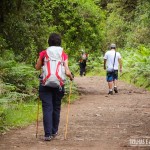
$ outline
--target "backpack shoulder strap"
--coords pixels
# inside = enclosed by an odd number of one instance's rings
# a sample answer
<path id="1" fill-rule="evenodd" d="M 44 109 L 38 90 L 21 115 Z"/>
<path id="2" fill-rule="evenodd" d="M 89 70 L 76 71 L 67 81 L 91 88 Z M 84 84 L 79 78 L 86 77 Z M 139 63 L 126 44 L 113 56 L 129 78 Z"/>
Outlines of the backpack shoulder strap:
<path id="1" fill-rule="evenodd" d="M 116 50 L 115 52 L 114 60 L 113 65 L 113 69 L 114 67 L 116 55 Z"/>

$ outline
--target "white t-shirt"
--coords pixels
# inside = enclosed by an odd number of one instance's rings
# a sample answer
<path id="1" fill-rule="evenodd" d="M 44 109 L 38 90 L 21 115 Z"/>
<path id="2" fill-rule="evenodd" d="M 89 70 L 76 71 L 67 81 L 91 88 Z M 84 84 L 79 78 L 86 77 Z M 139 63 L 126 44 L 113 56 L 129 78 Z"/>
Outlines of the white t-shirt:
<path id="1" fill-rule="evenodd" d="M 121 59 L 121 56 L 119 52 L 116 52 L 116 54 L 115 63 L 114 63 L 115 51 L 114 49 L 107 51 L 104 56 L 104 59 L 108 60 L 106 61 L 107 67 L 107 71 L 111 71 L 112 69 L 117 70 L 118 70 L 118 66 L 119 64 L 118 60 Z M 113 67 L 113 62 L 114 64 L 114 68 Z"/>

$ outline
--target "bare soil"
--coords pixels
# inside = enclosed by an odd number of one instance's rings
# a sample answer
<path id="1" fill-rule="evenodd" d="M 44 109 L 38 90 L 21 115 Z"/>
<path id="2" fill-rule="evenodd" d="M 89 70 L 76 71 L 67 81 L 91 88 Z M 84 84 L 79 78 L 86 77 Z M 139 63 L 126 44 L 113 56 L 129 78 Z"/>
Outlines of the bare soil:
<path id="1" fill-rule="evenodd" d="M 38 138 L 35 138 L 36 123 L 22 129 L 13 130 L 4 135 L 0 137 L 0 150 L 66 150 L 150 150 L 150 144 L 138 145 L 136 142 L 136 146 L 131 145 L 131 140 L 138 139 L 145 143 L 144 139 L 150 142 L 150 92 L 140 88 L 136 88 L 135 86 L 119 81 L 118 87 L 119 89 L 119 93 L 112 95 L 107 95 L 108 89 L 107 84 L 104 77 L 77 77 L 74 82 L 77 84 L 80 94 L 80 98 L 70 105 L 68 130 L 67 135 L 67 139 L 64 138 L 66 121 L 67 106 L 63 106 L 61 113 L 61 118 L 58 136 L 50 142 L 46 142 L 42 140 L 43 134 L 43 125 L 41 120 L 39 126 L 39 131 Z"/>

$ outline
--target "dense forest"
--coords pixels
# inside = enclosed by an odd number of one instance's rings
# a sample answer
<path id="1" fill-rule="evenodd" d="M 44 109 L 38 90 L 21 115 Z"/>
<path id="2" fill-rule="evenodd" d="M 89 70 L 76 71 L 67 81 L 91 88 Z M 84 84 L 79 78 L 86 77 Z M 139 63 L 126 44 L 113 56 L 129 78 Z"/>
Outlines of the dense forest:
<path id="1" fill-rule="evenodd" d="M 31 104 L 33 100 L 37 99 L 38 79 L 38 72 L 33 69 L 39 52 L 48 46 L 47 41 L 50 33 L 55 32 L 59 33 L 63 39 L 62 46 L 69 57 L 69 65 L 72 70 L 78 71 L 77 61 L 82 49 L 89 53 L 88 72 L 92 72 L 95 75 L 103 71 L 102 65 L 104 52 L 109 49 L 110 42 L 116 43 L 118 52 L 119 50 L 122 55 L 123 61 L 123 69 L 122 79 L 143 87 L 149 89 L 150 89 L 150 12 L 150 0 L 91 0 L 12 0 L 14 1 L 6 0 L 1 0 L 0 3 L 0 80 L 0 103 L 2 104 L 0 107 L 0 130 L 3 130 L 7 125 L 7 113 L 19 107 L 20 103 L 27 102 Z"/>

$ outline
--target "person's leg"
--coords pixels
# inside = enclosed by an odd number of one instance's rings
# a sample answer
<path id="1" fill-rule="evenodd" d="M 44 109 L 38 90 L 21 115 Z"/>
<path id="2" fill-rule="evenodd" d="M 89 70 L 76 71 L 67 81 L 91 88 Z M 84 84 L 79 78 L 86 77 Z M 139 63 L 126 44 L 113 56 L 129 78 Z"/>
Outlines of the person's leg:
<path id="1" fill-rule="evenodd" d="M 108 94 L 111 94 L 112 96 L 113 92 L 113 73 L 109 72 L 107 72 L 107 78 L 106 76 L 107 79 L 109 91 Z"/>
<path id="2" fill-rule="evenodd" d="M 80 63 L 80 76 L 84 75 L 83 74 L 83 68 L 82 70 L 83 66 L 82 68 L 82 63 Z"/>
<path id="3" fill-rule="evenodd" d="M 52 114 L 53 110 L 52 97 L 52 91 L 50 90 L 51 89 L 46 87 L 40 86 L 39 94 L 40 98 L 42 101 L 43 118 L 43 123 L 44 127 L 45 137 L 51 137 L 52 135 Z"/>
<path id="4" fill-rule="evenodd" d="M 109 91 L 112 91 L 113 87 L 113 80 L 112 82 L 108 82 Z"/>
<path id="5" fill-rule="evenodd" d="M 115 79 L 113 82 L 114 87 L 117 87 L 117 81 L 119 81 Z"/>
<path id="6" fill-rule="evenodd" d="M 85 77 L 85 71 L 86 73 L 85 67 L 84 65 L 83 70 L 83 74 Z"/>
<path id="7" fill-rule="evenodd" d="M 83 74 L 83 71 L 81 67 L 80 68 L 80 76 L 84 75 Z"/>
<path id="8" fill-rule="evenodd" d="M 113 77 L 114 90 L 115 93 L 118 93 L 117 85 L 118 79 L 118 70 L 115 70 Z"/>
<path id="9" fill-rule="evenodd" d="M 84 71 L 84 67 L 82 63 L 80 69 L 80 76 L 82 76 Z"/>
<path id="10" fill-rule="evenodd" d="M 83 64 L 83 74 L 85 77 L 86 73 L 86 60 Z"/>
<path id="11" fill-rule="evenodd" d="M 52 135 L 53 135 L 57 134 L 60 120 L 60 116 L 61 106 L 61 101 L 64 95 L 64 88 L 63 86 L 61 90 L 59 89 L 54 89 L 53 98 L 53 122 Z"/>

